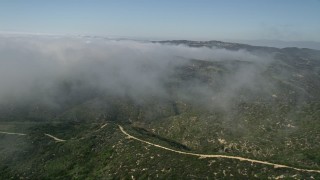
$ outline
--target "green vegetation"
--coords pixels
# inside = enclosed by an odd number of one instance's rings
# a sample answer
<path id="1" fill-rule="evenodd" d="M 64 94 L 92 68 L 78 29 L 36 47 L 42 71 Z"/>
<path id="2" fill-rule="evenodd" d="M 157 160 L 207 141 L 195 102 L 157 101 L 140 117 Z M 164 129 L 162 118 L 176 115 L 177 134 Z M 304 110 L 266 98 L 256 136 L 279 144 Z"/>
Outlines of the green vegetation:
<path id="1" fill-rule="evenodd" d="M 11 107 L 1 107 L 0 131 L 27 133 L 27 136 L 19 136 L 0 134 L 0 179 L 152 179 L 156 178 L 165 179 L 265 179 L 269 178 L 306 179 L 320 179 L 320 173 L 303 172 L 284 168 L 275 168 L 271 166 L 220 158 L 211 158 L 201 159 L 164 150 L 126 137 L 119 129 L 117 124 L 121 124 L 128 133 L 146 141 L 176 150 L 195 153 L 232 155 L 271 162 L 300 168 L 320 170 L 320 90 L 319 56 L 306 50 L 263 48 L 244 46 L 247 50 L 252 48 L 273 54 L 276 58 L 252 77 L 250 74 L 241 78 L 251 78 L 255 83 L 250 85 L 246 84 L 239 87 L 236 70 L 255 65 L 249 61 L 230 60 L 220 61 L 191 60 L 175 69 L 170 78 L 163 80 L 169 95 L 164 97 L 154 96 L 141 97 L 138 101 L 132 97 L 111 95 L 107 93 L 95 93 L 79 98 L 70 98 L 63 107 L 55 108 L 38 105 L 19 105 Z M 67 141 L 59 142 L 43 134 L 49 134 Z M 301 55 L 311 60 L 307 62 L 302 60 Z M 231 49 L 237 50 L 240 45 L 236 44 Z M 68 84 L 63 84 L 63 89 L 68 89 Z M 195 42 L 191 46 L 201 46 Z M 202 87 L 206 85 L 201 91 L 196 87 Z M 232 81 L 236 84 L 227 84 Z M 183 41 L 175 43 L 188 43 Z"/>

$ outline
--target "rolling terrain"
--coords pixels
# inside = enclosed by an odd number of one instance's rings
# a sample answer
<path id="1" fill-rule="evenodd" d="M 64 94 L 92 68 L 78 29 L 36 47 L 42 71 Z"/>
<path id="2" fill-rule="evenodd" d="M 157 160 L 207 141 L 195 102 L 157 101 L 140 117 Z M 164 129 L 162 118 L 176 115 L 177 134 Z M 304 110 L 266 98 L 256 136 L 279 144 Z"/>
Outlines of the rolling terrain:
<path id="1" fill-rule="evenodd" d="M 261 47 L 215 41 L 202 42 L 182 40 L 151 42 L 157 46 L 163 46 L 189 48 L 190 55 L 179 54 L 174 60 L 169 62 L 164 75 L 156 76 L 157 83 L 156 90 L 161 89 L 161 93 L 148 86 L 141 94 L 133 84 L 125 84 L 124 93 L 120 93 L 83 86 L 81 80 L 66 80 L 58 85 L 59 96 L 51 95 L 57 100 L 54 106 L 44 103 L 39 99 L 21 102 L 8 100 L 0 105 L 0 179 L 146 179 L 150 178 L 173 179 L 246 179 L 250 178 L 265 179 L 320 179 L 320 51 L 310 49 Z M 159 67 L 145 62 L 139 71 L 151 73 Z M 212 49 L 220 52 L 215 56 L 209 53 Z M 202 49 L 203 56 L 192 56 Z M 146 81 L 143 76 L 134 83 Z M 72 87 L 85 87 L 76 90 Z M 146 85 L 142 82 L 138 87 Z"/>

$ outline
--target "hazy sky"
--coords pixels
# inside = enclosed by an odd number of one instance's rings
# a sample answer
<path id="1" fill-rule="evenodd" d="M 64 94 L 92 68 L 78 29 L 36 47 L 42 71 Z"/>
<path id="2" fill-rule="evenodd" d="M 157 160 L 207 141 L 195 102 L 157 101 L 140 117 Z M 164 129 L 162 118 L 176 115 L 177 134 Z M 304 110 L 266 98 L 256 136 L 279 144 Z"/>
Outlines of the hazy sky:
<path id="1" fill-rule="evenodd" d="M 223 40 L 227 39 L 254 40 L 260 39 L 292 41 L 320 41 L 320 0 L 222 0 L 218 1 L 212 0 L 49 0 L 0 0 L 0 31 L 11 32 L 49 33 L 58 34 L 89 34 L 123 36 L 151 38 L 198 39 L 202 40 L 211 39 Z"/>

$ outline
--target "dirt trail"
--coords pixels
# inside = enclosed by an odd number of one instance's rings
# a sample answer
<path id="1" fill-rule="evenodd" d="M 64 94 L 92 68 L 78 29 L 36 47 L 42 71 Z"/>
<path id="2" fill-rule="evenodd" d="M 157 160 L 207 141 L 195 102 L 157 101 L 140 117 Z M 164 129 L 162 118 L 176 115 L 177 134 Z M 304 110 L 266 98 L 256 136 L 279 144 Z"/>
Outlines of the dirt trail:
<path id="1" fill-rule="evenodd" d="M 16 135 L 24 136 L 28 134 L 21 133 L 18 133 L 8 132 L 0 131 L 1 134 Z"/>
<path id="2" fill-rule="evenodd" d="M 57 142 L 65 142 L 66 140 L 58 138 L 50 134 L 46 134 L 46 132 L 44 135 L 49 137 L 53 139 Z M 20 135 L 23 136 L 28 135 L 23 133 L 18 133 L 8 132 L 0 131 L 0 134 L 16 135 Z M 101 129 L 96 130 L 98 131 L 108 125 L 108 123 L 103 124 L 100 128 Z"/>
<path id="3" fill-rule="evenodd" d="M 291 169 L 303 172 L 309 172 L 320 173 L 320 170 L 315 170 L 303 169 L 289 166 L 280 164 L 273 163 L 265 161 L 256 160 L 237 156 L 223 155 L 213 155 L 201 154 L 185 152 L 172 149 L 156 144 L 140 139 L 129 134 L 124 130 L 122 126 L 118 125 L 121 132 L 127 136 L 127 138 L 135 139 L 136 140 L 153 146 L 170 151 L 181 154 L 193 156 L 196 156 L 200 158 L 218 158 L 233 159 L 241 161 L 246 161 L 248 162 L 262 164 L 272 166 L 275 168 L 284 168 Z"/>
<path id="4" fill-rule="evenodd" d="M 237 156 L 223 155 L 214 155 L 202 154 L 186 152 L 181 151 L 172 149 L 156 144 L 140 139 L 131 135 L 124 130 L 122 126 L 118 125 L 119 128 L 123 134 L 127 136 L 127 138 L 136 140 L 153 146 L 170 151 L 181 154 L 199 157 L 200 158 L 219 158 L 232 159 L 254 163 L 255 163 L 272 166 L 275 168 L 284 168 L 291 169 L 303 172 L 309 172 L 320 173 L 320 170 L 315 170 L 298 168 L 290 166 L 263 161 L 246 158 L 241 157 Z M 66 140 L 61 139 L 49 134 L 43 134 L 53 139 L 57 142 L 65 142 Z M 20 133 L 16 133 L 0 131 L 0 134 L 17 135 L 24 136 L 28 134 Z M 105 124 L 100 127 L 100 129 L 103 128 L 108 124 Z"/>
<path id="5" fill-rule="evenodd" d="M 45 135 L 51 138 L 52 138 L 57 142 L 63 142 L 67 140 L 60 139 L 56 137 L 49 134 L 43 134 Z"/>
<path id="6" fill-rule="evenodd" d="M 106 124 L 101 125 L 99 129 L 98 129 L 93 132 L 98 132 L 102 130 L 102 129 L 108 125 L 108 123 L 104 123 Z"/>
<path id="7" fill-rule="evenodd" d="M 15 135 L 24 136 L 28 135 L 23 133 L 18 133 L 8 132 L 0 131 L 0 134 Z M 62 139 L 61 139 L 49 134 L 44 134 L 44 135 L 49 137 L 53 139 L 58 142 L 62 142 L 67 141 Z"/>
<path id="8" fill-rule="evenodd" d="M 108 125 L 108 123 L 106 123 L 104 124 L 99 128 L 101 129 Z"/>

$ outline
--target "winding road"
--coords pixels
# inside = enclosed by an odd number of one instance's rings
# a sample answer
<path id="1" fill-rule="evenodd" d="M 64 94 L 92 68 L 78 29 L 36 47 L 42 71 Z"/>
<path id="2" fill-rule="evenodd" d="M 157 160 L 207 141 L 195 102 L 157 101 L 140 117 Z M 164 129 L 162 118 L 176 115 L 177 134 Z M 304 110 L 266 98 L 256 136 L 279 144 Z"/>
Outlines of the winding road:
<path id="1" fill-rule="evenodd" d="M 4 134 L 13 135 L 17 135 L 24 136 L 28 134 L 20 133 L 16 133 L 10 132 L 0 131 L 0 134 Z"/>
<path id="2" fill-rule="evenodd" d="M 185 155 L 194 156 L 201 158 L 218 158 L 231 159 L 253 163 L 261 164 L 265 165 L 272 166 L 275 168 L 283 168 L 292 169 L 297 171 L 304 172 L 320 173 L 320 170 L 304 169 L 285 165 L 273 163 L 265 161 L 258 160 L 241 157 L 237 156 L 225 155 L 205 154 L 192 153 L 176 150 L 166 147 L 156 144 L 140 139 L 131 135 L 127 132 L 124 129 L 121 125 L 117 125 L 122 133 L 127 136 L 128 139 L 133 139 L 152 146 L 176 153 Z M 44 135 L 49 137 L 56 141 L 57 142 L 65 142 L 66 140 L 58 138 L 52 135 L 48 134 L 45 133 Z M 0 134 L 15 135 L 24 136 L 28 134 L 20 133 L 8 132 L 0 131 Z M 105 124 L 100 127 L 100 129 L 104 128 L 107 124 Z"/>
<path id="3" fill-rule="evenodd" d="M 53 139 L 57 142 L 62 142 L 66 141 L 66 140 L 61 139 L 49 134 L 45 134 L 47 133 L 43 134 Z"/>
<path id="4" fill-rule="evenodd" d="M 0 134 L 15 135 L 24 136 L 28 135 L 23 133 L 18 133 L 10 132 L 0 131 Z M 45 133 L 44 135 L 49 137 L 53 139 L 57 142 L 62 142 L 67 141 L 62 139 L 61 139 L 49 134 L 47 134 Z"/>
<path id="5" fill-rule="evenodd" d="M 124 130 L 122 126 L 118 125 L 118 126 L 122 133 L 126 135 L 128 139 L 134 139 L 141 142 L 163 149 L 177 153 L 187 155 L 200 157 L 198 158 L 216 158 L 233 159 L 241 161 L 245 161 L 253 163 L 255 163 L 272 166 L 275 168 L 284 168 L 291 169 L 303 172 L 311 172 L 320 173 L 320 170 L 314 170 L 298 168 L 280 164 L 273 163 L 265 161 L 256 160 L 237 156 L 223 155 L 215 155 L 201 154 L 186 152 L 176 150 L 169 148 L 156 144 L 140 139 L 131 135 Z"/>

